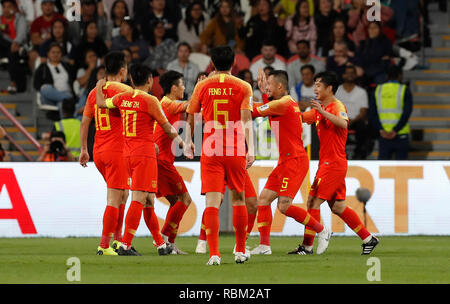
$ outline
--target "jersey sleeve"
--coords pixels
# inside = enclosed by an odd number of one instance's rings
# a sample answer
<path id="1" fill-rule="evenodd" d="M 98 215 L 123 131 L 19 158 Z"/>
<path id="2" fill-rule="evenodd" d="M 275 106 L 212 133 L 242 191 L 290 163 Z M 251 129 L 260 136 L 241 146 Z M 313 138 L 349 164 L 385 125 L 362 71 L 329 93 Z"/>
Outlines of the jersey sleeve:
<path id="1" fill-rule="evenodd" d="M 160 103 L 156 97 L 152 96 L 146 96 L 145 100 L 146 100 L 148 112 L 155 120 L 159 124 L 162 126 L 164 124 L 168 121 L 163 111 Z"/>
<path id="2" fill-rule="evenodd" d="M 96 90 L 92 90 L 89 94 L 87 98 L 85 108 L 84 106 L 83 116 L 88 116 L 86 117 L 92 118 L 94 117 L 94 113 L 95 109 L 94 106 L 96 103 Z"/>
<path id="3" fill-rule="evenodd" d="M 103 92 L 105 96 L 110 97 L 112 97 L 118 94 L 128 92 L 130 92 L 134 90 L 129 86 L 125 84 L 119 82 L 111 81 L 107 81 L 103 88 Z"/>
<path id="4" fill-rule="evenodd" d="M 346 107 L 340 102 L 338 102 L 331 108 L 330 113 L 338 117 L 347 121 L 349 121 L 349 120 Z"/>
<path id="5" fill-rule="evenodd" d="M 198 84 L 195 87 L 191 97 L 189 105 L 186 111 L 188 114 L 192 114 L 192 115 L 201 111 L 201 97 L 202 85 Z"/>
<path id="6" fill-rule="evenodd" d="M 275 100 L 258 107 L 256 107 L 256 111 L 257 111 L 256 117 L 260 116 L 264 117 L 269 116 L 276 116 L 283 115 L 286 111 L 288 104 L 284 102 L 281 100 Z"/>
<path id="7" fill-rule="evenodd" d="M 170 101 L 172 102 L 165 103 L 164 106 L 167 111 L 171 114 L 177 114 L 181 113 L 185 111 L 185 107 L 188 102 L 189 101 L 180 102 L 174 101 Z"/>
<path id="8" fill-rule="evenodd" d="M 311 110 L 306 112 L 305 112 L 301 114 L 302 120 L 305 123 L 309 124 L 313 124 L 315 122 L 316 118 L 316 112 L 315 110 Z"/>
<path id="9" fill-rule="evenodd" d="M 243 88 L 243 97 L 240 109 L 243 110 L 248 110 L 253 111 L 253 93 L 250 84 L 246 83 L 245 82 L 245 86 Z"/>

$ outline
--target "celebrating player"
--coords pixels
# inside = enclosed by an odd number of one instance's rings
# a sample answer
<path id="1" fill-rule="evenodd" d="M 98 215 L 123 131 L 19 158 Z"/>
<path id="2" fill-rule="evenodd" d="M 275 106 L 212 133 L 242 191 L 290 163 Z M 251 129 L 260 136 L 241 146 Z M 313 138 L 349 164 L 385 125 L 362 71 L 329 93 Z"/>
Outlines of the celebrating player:
<path id="1" fill-rule="evenodd" d="M 105 82 L 101 79 L 97 84 L 97 105 L 101 107 L 119 108 L 121 113 L 123 127 L 124 145 L 124 156 L 131 179 L 132 201 L 125 219 L 125 229 L 121 244 L 118 250 L 118 255 L 139 255 L 136 251 L 131 249 L 131 244 L 139 224 L 144 206 L 154 207 L 154 195 L 157 191 L 157 165 L 153 131 L 155 121 L 159 123 L 166 134 L 177 143 L 180 147 L 184 147 L 184 142 L 169 122 L 162 111 L 161 106 L 157 98 L 147 93 L 152 87 L 153 81 L 150 68 L 140 64 L 135 64 L 130 69 L 131 82 L 135 89 L 131 92 L 122 93 L 111 98 L 105 99 L 103 93 Z M 165 255 L 171 252 L 172 248 L 159 237 L 155 241 L 160 255 Z"/>
<path id="2" fill-rule="evenodd" d="M 173 249 L 172 254 L 187 254 L 175 246 L 174 242 L 177 235 L 179 224 L 185 212 L 192 201 L 184 182 L 174 165 L 175 154 L 172 148 L 172 141 L 165 133 L 161 125 L 157 124 L 155 128 L 155 141 L 159 149 L 159 154 L 157 155 L 158 169 L 158 192 L 155 197 L 164 197 L 169 201 L 170 205 L 161 233 L 164 240 L 172 245 Z M 173 125 L 180 119 L 180 114 L 185 112 L 189 103 L 188 101 L 180 102 L 183 98 L 185 89 L 183 82 L 183 74 L 175 71 L 168 71 L 161 76 L 159 82 L 164 92 L 164 96 L 161 101 L 161 106 L 170 124 Z"/>
<path id="3" fill-rule="evenodd" d="M 204 212 L 205 225 L 210 254 L 210 258 L 206 265 L 220 265 L 221 259 L 219 249 L 219 209 L 221 201 L 224 183 L 230 188 L 233 207 L 233 224 L 236 236 L 236 248 L 235 259 L 236 263 L 244 263 L 249 258 L 245 253 L 245 248 L 248 218 L 245 203 L 244 192 L 246 168 L 250 167 L 254 161 L 254 150 L 251 111 L 252 107 L 252 90 L 249 84 L 231 75 L 231 68 L 234 62 L 234 51 L 228 46 L 220 46 L 211 50 L 211 59 L 216 71 L 214 75 L 199 82 L 194 89 L 187 111 L 190 130 L 194 128 L 194 114 L 199 113 L 203 108 L 203 117 L 205 122 L 201 161 L 202 193 L 206 193 L 206 208 Z M 187 136 L 185 155 L 192 155 L 191 136 Z M 246 155 L 246 143 L 248 150 Z"/>
<path id="4" fill-rule="evenodd" d="M 337 76 L 331 72 L 321 72 L 314 77 L 315 85 L 314 90 L 317 100 L 312 101 L 312 110 L 302 114 L 304 122 L 310 124 L 315 123 L 320 142 L 319 161 L 319 167 L 310 191 L 307 203 L 308 210 L 314 218 L 320 221 L 320 205 L 326 201 L 334 214 L 338 215 L 363 241 L 362 248 L 362 254 L 370 254 L 378 243 L 378 239 L 367 230 L 356 213 L 345 204 L 346 192 L 345 178 L 347 171 L 347 160 L 345 150 L 347 136 L 348 118 L 346 108 L 342 102 L 336 99 L 334 95 L 338 87 Z M 303 244 L 289 254 L 313 254 L 313 244 L 315 233 L 308 225 L 305 229 Z"/>
<path id="5" fill-rule="evenodd" d="M 101 109 L 96 106 L 96 90 L 95 88 L 89 93 L 84 111 L 80 129 L 81 146 L 80 163 L 85 168 L 90 157 L 87 151 L 87 140 L 89 125 L 94 116 L 96 131 L 94 145 L 94 161 L 97 168 L 107 183 L 107 205 L 103 217 L 103 227 L 101 240 L 97 252 L 98 255 L 118 255 L 110 245 L 110 238 L 114 232 L 114 236 L 113 247 L 117 247 L 121 237 L 123 219 L 125 204 L 128 197 L 128 173 L 122 155 L 123 147 L 122 122 L 119 109 Z M 103 92 L 108 99 L 120 93 L 133 91 L 131 87 L 121 83 L 125 80 L 127 73 L 127 67 L 123 53 L 119 52 L 111 52 L 106 55 L 104 60 L 106 71 L 106 84 Z"/>
<path id="6" fill-rule="evenodd" d="M 257 219 L 260 236 L 260 245 L 251 251 L 251 254 L 271 254 L 270 239 L 270 234 L 272 219 L 271 203 L 278 198 L 277 208 L 283 214 L 292 218 L 298 222 L 307 225 L 317 233 L 319 239 L 318 254 L 322 254 L 328 247 L 331 231 L 324 226 L 303 209 L 292 204 L 293 199 L 300 188 L 309 169 L 309 161 L 302 140 L 302 124 L 301 113 L 297 103 L 288 95 L 288 76 L 286 72 L 278 70 L 271 71 L 267 79 L 260 69 L 258 77 L 261 81 L 259 83 L 261 91 L 273 99 L 273 100 L 261 106 L 257 106 L 253 113 L 253 117 L 268 116 L 271 124 L 271 128 L 277 141 L 279 153 L 279 158 L 277 166 L 271 173 L 265 186 L 258 198 L 258 212 Z"/>

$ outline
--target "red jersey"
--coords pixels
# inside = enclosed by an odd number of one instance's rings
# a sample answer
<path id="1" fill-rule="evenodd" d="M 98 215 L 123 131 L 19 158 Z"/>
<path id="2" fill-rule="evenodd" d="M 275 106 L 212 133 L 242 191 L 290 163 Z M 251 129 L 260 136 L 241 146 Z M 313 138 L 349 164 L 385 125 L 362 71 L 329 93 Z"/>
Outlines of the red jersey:
<path id="1" fill-rule="evenodd" d="M 345 150 L 347 138 L 348 129 L 339 128 L 315 110 L 311 110 L 302 114 L 304 122 L 311 124 L 315 122 L 320 143 L 319 160 L 319 165 L 325 162 L 333 163 L 337 163 L 339 164 L 343 162 L 347 163 L 347 159 Z M 324 110 L 343 119 L 348 121 L 347 109 L 341 101 L 336 99 L 326 107 Z"/>
<path id="2" fill-rule="evenodd" d="M 198 83 L 195 87 L 186 113 L 193 114 L 203 111 L 203 118 L 205 122 L 202 155 L 211 156 L 245 156 L 245 135 L 242 127 L 240 110 L 252 110 L 252 88 L 248 83 L 232 75 L 220 73 L 205 79 Z"/>
<path id="3" fill-rule="evenodd" d="M 153 131 L 155 121 L 162 125 L 168 121 L 163 112 L 160 104 L 157 98 L 141 90 L 136 90 L 119 94 L 111 98 L 106 100 L 107 108 L 119 108 L 121 113 L 123 129 L 124 143 L 124 156 L 144 156 L 156 158 L 156 153 L 154 143 L 154 136 Z"/>
<path id="4" fill-rule="evenodd" d="M 173 163 L 175 157 L 173 152 L 172 154 L 172 140 L 165 133 L 161 126 L 161 125 L 155 123 L 155 137 L 155 142 L 158 146 L 159 150 L 158 161 L 163 161 Z M 168 121 L 172 125 L 176 128 L 178 127 L 174 125 L 180 118 L 180 114 L 185 111 L 185 108 L 187 101 L 183 102 L 176 101 L 172 100 L 165 96 L 161 99 L 161 106 Z"/>
<path id="5" fill-rule="evenodd" d="M 279 158 L 278 163 L 281 163 L 288 159 L 294 158 L 307 155 L 303 145 L 302 136 L 302 121 L 301 112 L 297 102 L 293 100 L 291 96 L 287 95 L 282 97 L 281 99 L 271 101 L 263 105 L 255 106 L 255 110 L 252 112 L 254 117 L 264 116 L 269 116 L 272 132 L 275 136 L 279 152 Z"/>
<path id="6" fill-rule="evenodd" d="M 94 150 L 97 152 L 111 151 L 118 152 L 123 152 L 122 122 L 119 109 L 98 108 L 96 102 L 96 88 L 92 89 L 87 98 L 86 104 L 83 115 L 90 118 L 94 117 L 96 130 L 94 144 Z M 108 81 L 103 88 L 103 93 L 107 98 L 111 98 L 120 93 L 133 91 L 133 89 L 127 85 L 120 83 L 121 82 Z"/>

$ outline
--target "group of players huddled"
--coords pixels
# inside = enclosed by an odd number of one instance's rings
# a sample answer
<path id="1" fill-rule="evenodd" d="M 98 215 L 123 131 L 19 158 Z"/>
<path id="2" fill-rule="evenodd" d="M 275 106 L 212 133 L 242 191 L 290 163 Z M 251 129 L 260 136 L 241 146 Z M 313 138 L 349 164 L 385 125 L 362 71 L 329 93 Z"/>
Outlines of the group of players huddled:
<path id="1" fill-rule="evenodd" d="M 81 125 L 81 147 L 80 164 L 86 168 L 89 158 L 87 147 L 87 135 L 90 122 L 95 119 L 94 163 L 107 183 L 107 204 L 103 217 L 102 237 L 97 250 L 97 255 L 140 255 L 131 244 L 142 216 L 153 237 L 159 255 L 184 254 L 175 244 L 179 223 L 192 200 L 183 181 L 174 164 L 176 146 L 183 150 L 185 156 L 191 160 L 194 156 L 194 146 L 192 138 L 196 116 L 201 114 L 204 124 L 201 157 L 201 190 L 207 200 L 202 219 L 202 227 L 195 253 L 206 253 L 208 244 L 210 257 L 206 265 L 220 265 L 221 257 L 219 250 L 219 209 L 224 197 L 225 189 L 229 188 L 233 210 L 232 221 L 236 237 L 234 253 L 236 263 L 244 263 L 254 254 L 271 254 L 270 235 L 272 220 L 271 203 L 277 198 L 278 211 L 305 226 L 303 243 L 288 254 L 313 255 L 313 243 L 317 232 L 317 254 L 325 253 L 331 237 L 331 230 L 320 223 L 320 206 L 326 200 L 333 213 L 341 218 L 362 240 L 362 254 L 370 254 L 379 241 L 365 228 L 358 215 L 345 204 L 347 161 L 345 151 L 348 121 L 346 106 L 334 97 L 338 84 L 336 75 L 329 72 L 320 73 L 315 78 L 316 101 L 312 101 L 312 110 L 302 113 L 297 102 L 288 95 L 288 77 L 285 71 L 271 71 L 267 77 L 261 69 L 258 75 L 258 85 L 263 95 L 263 103 L 253 104 L 253 92 L 249 84 L 231 75 L 231 68 L 234 62 L 234 51 L 226 45 L 211 50 L 211 59 L 216 71 L 198 82 L 189 101 L 182 101 L 184 94 L 183 75 L 172 70 L 160 76 L 160 83 L 165 95 L 160 101 L 149 93 L 153 83 L 151 70 L 142 64 L 133 64 L 128 71 L 124 56 L 121 52 L 111 52 L 105 56 L 106 79 L 99 80 L 96 87 L 89 94 Z M 277 167 L 273 170 L 260 194 L 256 193 L 247 171 L 255 161 L 252 118 L 268 117 L 278 145 L 279 157 Z M 318 168 L 307 202 L 307 211 L 292 204 L 309 169 L 309 160 L 302 141 L 302 123 L 315 123 L 321 145 Z M 171 204 L 161 231 L 154 209 L 154 197 L 166 197 Z M 261 243 L 250 252 L 246 247 L 246 242 L 256 219 Z M 187 113 L 186 138 L 182 139 L 173 125 L 180 119 L 182 113 Z M 124 220 L 124 210 L 130 189 L 132 198 Z M 128 76 L 132 87 L 123 83 Z M 125 227 L 122 235 L 123 221 Z"/>

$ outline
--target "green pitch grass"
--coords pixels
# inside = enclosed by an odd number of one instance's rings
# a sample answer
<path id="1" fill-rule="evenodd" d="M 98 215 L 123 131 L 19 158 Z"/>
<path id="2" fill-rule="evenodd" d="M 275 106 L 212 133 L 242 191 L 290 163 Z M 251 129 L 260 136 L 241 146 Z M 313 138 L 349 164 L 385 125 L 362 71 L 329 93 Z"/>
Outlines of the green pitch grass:
<path id="1" fill-rule="evenodd" d="M 217 267 L 205 266 L 209 255 L 194 254 L 197 239 L 192 237 L 179 237 L 176 242 L 179 248 L 190 253 L 185 256 L 158 256 L 151 238 L 135 238 L 133 245 L 144 256 L 137 257 L 115 256 L 95 256 L 98 238 L 67 238 L 61 239 L 41 238 L 19 239 L 0 238 L 0 283 L 69 283 L 66 278 L 66 273 L 69 268 L 66 264 L 68 257 L 78 257 L 81 262 L 81 283 L 200 283 L 229 284 L 244 283 L 286 283 L 290 284 L 313 283 L 368 283 L 366 274 L 372 265 L 367 265 L 368 257 L 378 257 L 381 263 L 381 283 L 450 283 L 450 237 L 382 237 L 378 246 L 370 256 L 361 256 L 361 243 L 358 237 L 333 237 L 328 250 L 324 255 L 300 256 L 285 254 L 298 244 L 299 238 L 287 237 L 272 237 L 272 256 L 253 256 L 247 264 L 235 264 L 233 255 L 234 237 L 230 235 L 221 236 L 219 241 L 223 264 Z M 251 237 L 247 243 L 252 247 L 257 246 L 258 237 Z"/>

